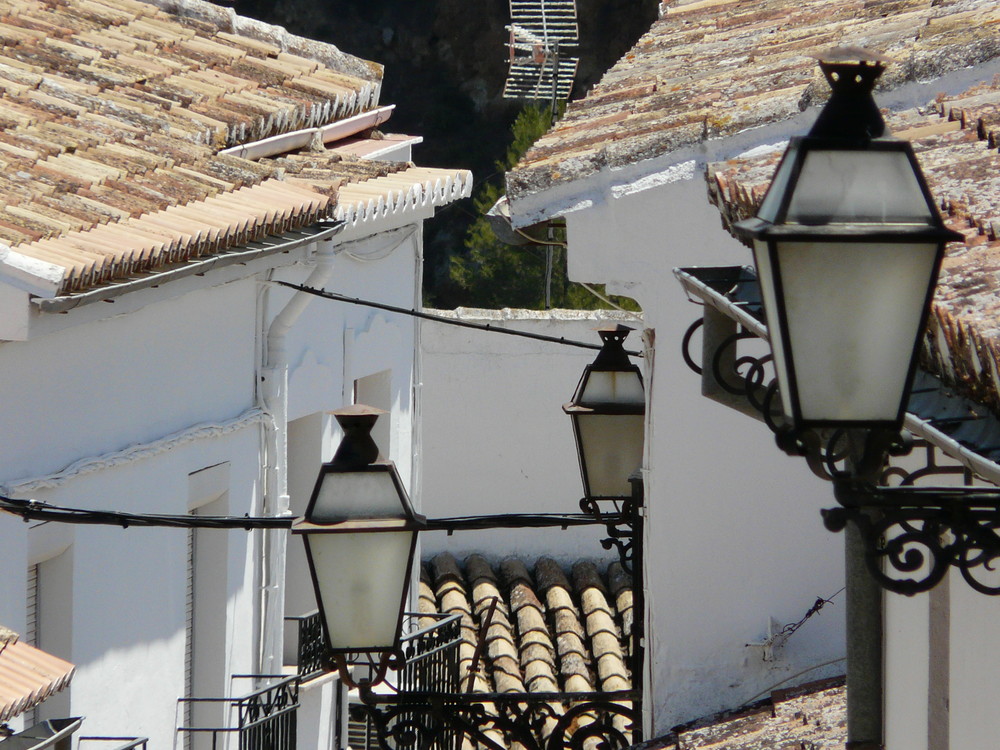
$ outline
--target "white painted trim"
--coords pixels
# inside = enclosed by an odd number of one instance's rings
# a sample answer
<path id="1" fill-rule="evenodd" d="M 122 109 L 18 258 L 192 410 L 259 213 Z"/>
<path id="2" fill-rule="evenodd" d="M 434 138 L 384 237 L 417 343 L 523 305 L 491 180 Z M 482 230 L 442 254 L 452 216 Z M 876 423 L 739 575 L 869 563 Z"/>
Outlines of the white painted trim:
<path id="1" fill-rule="evenodd" d="M 377 127 L 389 119 L 396 105 L 388 105 L 370 110 L 321 127 L 310 128 L 277 135 L 257 141 L 224 149 L 219 154 L 236 156 L 252 160 L 286 153 L 292 150 L 308 147 L 318 134 L 324 144 L 344 139 L 370 128 Z"/>
<path id="2" fill-rule="evenodd" d="M 51 489 L 56 488 L 75 478 L 153 457 L 194 441 L 227 435 L 264 421 L 270 416 L 261 408 L 252 408 L 232 419 L 222 422 L 210 422 L 198 424 L 151 442 L 133 445 L 123 450 L 81 459 L 57 472 L 43 476 L 19 479 L 0 485 L 0 491 L 9 495 L 21 494 L 40 489 Z"/>
<path id="3" fill-rule="evenodd" d="M 65 271 L 63 267 L 22 254 L 0 243 L 0 280 L 5 281 L 15 287 L 41 297 L 52 297 L 59 291 Z"/>

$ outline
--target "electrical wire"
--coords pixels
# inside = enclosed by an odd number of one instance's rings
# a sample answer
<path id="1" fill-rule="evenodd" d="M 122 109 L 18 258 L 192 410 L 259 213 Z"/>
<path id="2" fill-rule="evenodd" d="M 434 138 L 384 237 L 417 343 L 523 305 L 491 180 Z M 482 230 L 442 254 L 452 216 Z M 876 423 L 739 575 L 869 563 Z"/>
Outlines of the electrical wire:
<path id="1" fill-rule="evenodd" d="M 277 281 L 270 282 L 327 299 L 374 308 L 418 318 L 455 326 L 469 328 L 553 343 L 598 351 L 602 349 L 602 345 L 568 339 L 562 337 L 548 336 L 515 329 L 501 328 L 488 323 L 482 324 L 465 321 L 415 310 L 348 296 L 289 282 Z M 625 350 L 626 354 L 637 357 L 644 357 L 643 353 L 633 350 Z"/>
<path id="2" fill-rule="evenodd" d="M 32 499 L 18 499 L 0 496 L 0 510 L 20 517 L 26 522 L 33 520 L 77 524 L 119 526 L 125 529 L 131 527 L 207 528 L 224 529 L 289 529 L 295 519 L 290 516 L 275 517 L 245 516 L 201 516 L 178 514 L 141 514 L 116 511 L 82 509 L 55 505 Z M 545 528 L 605 524 L 614 519 L 612 514 L 602 514 L 601 518 L 582 513 L 566 514 L 536 514 L 484 515 L 427 519 L 421 529 L 429 531 L 442 531 L 481 530 L 507 528 Z"/>
<path id="3" fill-rule="evenodd" d="M 79 524 L 145 527 L 244 529 L 248 531 L 257 528 L 290 528 L 293 519 L 289 517 L 252 517 L 247 514 L 241 517 L 213 516 L 199 516 L 172 514 L 140 514 L 117 511 L 91 510 L 59 506 L 32 499 L 17 499 L 0 496 L 0 510 L 19 516 L 26 522 L 32 520 Z"/>

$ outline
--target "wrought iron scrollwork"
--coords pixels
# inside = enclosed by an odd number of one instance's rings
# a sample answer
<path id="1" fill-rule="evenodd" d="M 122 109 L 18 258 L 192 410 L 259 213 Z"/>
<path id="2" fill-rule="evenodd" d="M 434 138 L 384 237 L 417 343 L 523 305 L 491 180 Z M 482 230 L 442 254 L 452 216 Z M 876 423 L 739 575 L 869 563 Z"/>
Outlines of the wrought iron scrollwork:
<path id="1" fill-rule="evenodd" d="M 605 526 L 608 536 L 600 541 L 605 550 L 615 549 L 623 569 L 628 573 L 632 574 L 635 554 L 635 527 L 634 518 L 639 506 L 634 498 L 616 499 L 598 499 L 585 497 L 580 500 L 580 506 L 582 511 L 600 520 Z M 613 511 L 603 509 L 600 503 L 611 503 L 614 507 Z"/>
<path id="2" fill-rule="evenodd" d="M 461 736 L 492 750 L 503 750 L 516 744 L 528 750 L 583 750 L 594 745 L 607 750 L 624 750 L 633 744 L 638 716 L 632 704 L 633 692 L 605 693 L 596 698 L 593 694 L 510 694 L 504 693 L 452 695 L 437 693 L 413 693 L 390 698 L 363 691 L 361 709 L 369 719 L 379 746 L 384 750 L 424 750 L 453 747 Z"/>
<path id="3" fill-rule="evenodd" d="M 863 535 L 867 568 L 885 589 L 910 596 L 929 590 L 942 580 L 952 566 L 957 568 L 967 583 L 979 593 L 1000 596 L 1000 490 L 964 487 L 956 488 L 876 487 L 837 484 L 837 497 L 844 507 L 823 511 L 825 525 L 832 531 L 842 531 L 848 522 L 855 523 Z"/>
<path id="4" fill-rule="evenodd" d="M 695 333 L 704 326 L 704 318 L 700 317 L 689 326 L 683 337 L 681 348 L 683 360 L 692 371 L 699 375 L 703 374 L 703 369 L 698 363 L 699 360 L 692 357 L 690 351 L 690 345 Z"/>
<path id="5" fill-rule="evenodd" d="M 773 375 L 771 365 L 773 358 L 770 352 L 758 355 L 738 351 L 739 342 L 758 339 L 757 335 L 745 329 L 741 329 L 725 338 L 712 353 L 711 360 L 712 375 L 716 384 L 725 391 L 736 396 L 743 396 L 758 411 L 771 431 L 777 433 L 782 429 L 784 421 L 777 398 L 778 390 L 777 380 Z M 685 332 L 682 342 L 682 355 L 685 362 L 696 374 L 703 375 L 703 368 L 690 352 L 691 343 L 695 335 L 704 325 L 704 318 L 698 318 Z"/>

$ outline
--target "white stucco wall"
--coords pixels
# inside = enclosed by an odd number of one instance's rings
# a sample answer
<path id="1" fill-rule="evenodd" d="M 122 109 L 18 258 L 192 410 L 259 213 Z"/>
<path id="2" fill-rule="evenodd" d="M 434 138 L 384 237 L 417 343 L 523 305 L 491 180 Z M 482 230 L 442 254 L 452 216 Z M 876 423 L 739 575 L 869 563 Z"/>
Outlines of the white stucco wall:
<path id="1" fill-rule="evenodd" d="M 200 501 L 193 471 L 224 464 L 226 512 L 235 516 L 262 513 L 265 422 L 258 396 L 266 327 L 294 292 L 265 283 L 272 277 L 302 283 L 312 269 L 309 247 L 235 273 L 232 269 L 121 297 L 113 304 L 99 303 L 33 323 L 34 336 L 23 342 L 0 342 L 0 367 L 5 397 L 0 402 L 0 486 L 9 494 L 72 507 L 183 514 Z M 2 514 L 0 527 L 5 573 L 0 579 L 0 623 L 25 634 L 28 566 L 71 549 L 71 580 L 61 583 L 68 597 L 69 643 L 62 655 L 78 666 L 69 695 L 53 699 L 52 708 L 87 717 L 82 734 L 148 736 L 153 747 L 174 748 L 182 714 L 176 700 L 184 694 L 185 610 L 188 559 L 186 530 L 28 524 Z M 415 323 L 409 318 L 313 298 L 287 336 L 289 419 L 321 414 L 351 402 L 355 379 L 388 371 L 393 455 L 406 482 L 412 474 L 411 447 Z M 250 692 L 249 681 L 231 682 L 230 675 L 261 671 L 262 532 L 210 531 L 226 544 L 215 619 L 224 633 L 219 684 L 235 695 Z M 335 259 L 330 289 L 409 307 L 419 298 L 420 230 L 405 234 L 387 255 L 383 236 L 357 243 Z M 302 725 L 302 736 L 331 742 L 329 717 L 318 704 L 303 713 L 324 725 Z M 328 457 L 340 436 L 325 416 L 316 454 Z"/>
<path id="2" fill-rule="evenodd" d="M 421 330 L 421 376 L 422 492 L 424 513 L 431 517 L 508 513 L 579 513 L 582 485 L 570 418 L 560 408 L 571 399 L 585 366 L 594 360 L 597 351 L 424 321 Z M 474 552 L 500 559 L 514 554 L 529 562 L 542 555 L 569 562 L 586 558 L 617 559 L 617 554 L 603 550 L 598 540 L 607 536 L 602 526 L 567 529 L 527 529 L 425 534 L 422 542 L 424 557 L 448 550 L 460 558 Z M 640 324 L 629 314 L 558 310 L 548 311 L 462 309 L 450 314 L 466 321 L 600 345 L 595 328 L 606 322 L 623 322 L 638 329 L 626 342 L 626 348 L 641 350 Z"/>

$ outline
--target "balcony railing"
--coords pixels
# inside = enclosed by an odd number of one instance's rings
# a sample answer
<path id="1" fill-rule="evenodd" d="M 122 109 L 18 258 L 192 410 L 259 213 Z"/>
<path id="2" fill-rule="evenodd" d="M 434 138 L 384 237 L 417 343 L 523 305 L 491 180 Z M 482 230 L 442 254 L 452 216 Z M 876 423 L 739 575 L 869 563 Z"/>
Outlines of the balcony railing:
<path id="1" fill-rule="evenodd" d="M 397 688 L 400 693 L 431 691 L 442 693 L 456 693 L 460 691 L 459 654 L 458 648 L 461 637 L 461 615 L 425 615 L 407 614 L 411 621 L 416 621 L 418 617 L 435 619 L 434 624 L 402 636 L 401 643 L 405 661 L 397 676 Z"/>
<path id="2" fill-rule="evenodd" d="M 401 638 L 401 647 L 404 658 L 402 666 L 389 681 L 405 704 L 408 695 L 430 692 L 437 694 L 456 694 L 461 691 L 459 651 L 461 615 L 419 615 L 408 612 L 404 626 L 412 630 Z M 419 707 L 414 705 L 410 711 L 403 707 L 380 729 L 372 725 L 368 713 L 358 704 L 353 704 L 348 719 L 349 745 L 356 750 L 374 750 L 379 747 L 378 733 L 393 735 L 400 747 L 413 745 L 421 750 L 458 750 L 462 737 L 460 732 L 449 730 L 433 718 L 419 716 Z M 287 623 L 296 625 L 297 638 L 297 665 L 300 678 L 304 681 L 321 674 L 324 668 L 322 629 L 318 611 L 306 615 L 285 618 Z M 409 727 L 421 726 L 421 734 L 427 736 L 427 742 L 416 736 L 410 737 Z M 429 627 L 418 628 L 419 620 L 429 618 L 435 621 Z"/>
<path id="3" fill-rule="evenodd" d="M 286 616 L 284 619 L 287 624 L 294 626 L 297 647 L 292 651 L 296 656 L 295 664 L 287 666 L 296 666 L 299 675 L 303 682 L 316 677 L 324 671 L 324 648 L 321 618 L 317 610 L 304 615 L 294 616 Z M 289 635 L 290 628 L 286 628 L 286 639 Z"/>
<path id="4" fill-rule="evenodd" d="M 460 617 L 456 615 L 406 613 L 405 629 L 408 625 L 412 631 L 402 637 L 401 645 L 405 660 L 394 681 L 400 693 L 425 691 L 442 692 L 456 692 L 460 691 L 458 646 L 460 639 Z M 297 671 L 303 682 L 324 672 L 324 650 L 321 621 L 317 611 L 305 615 L 285 617 L 285 621 L 296 626 L 297 640 Z M 436 622 L 428 627 L 414 630 L 419 619 L 433 618 Z"/>
<path id="5" fill-rule="evenodd" d="M 276 680 L 252 693 L 239 697 L 203 698 L 181 698 L 178 703 L 185 704 L 228 703 L 230 725 L 220 727 L 182 726 L 176 731 L 190 737 L 210 737 L 212 750 L 224 750 L 227 746 L 227 737 L 236 735 L 238 743 L 238 750 L 295 750 L 296 740 L 296 717 L 300 680 L 300 676 L 284 677 L 265 675 L 234 675 L 234 678 L 252 679 L 258 682 L 270 679 Z"/>

